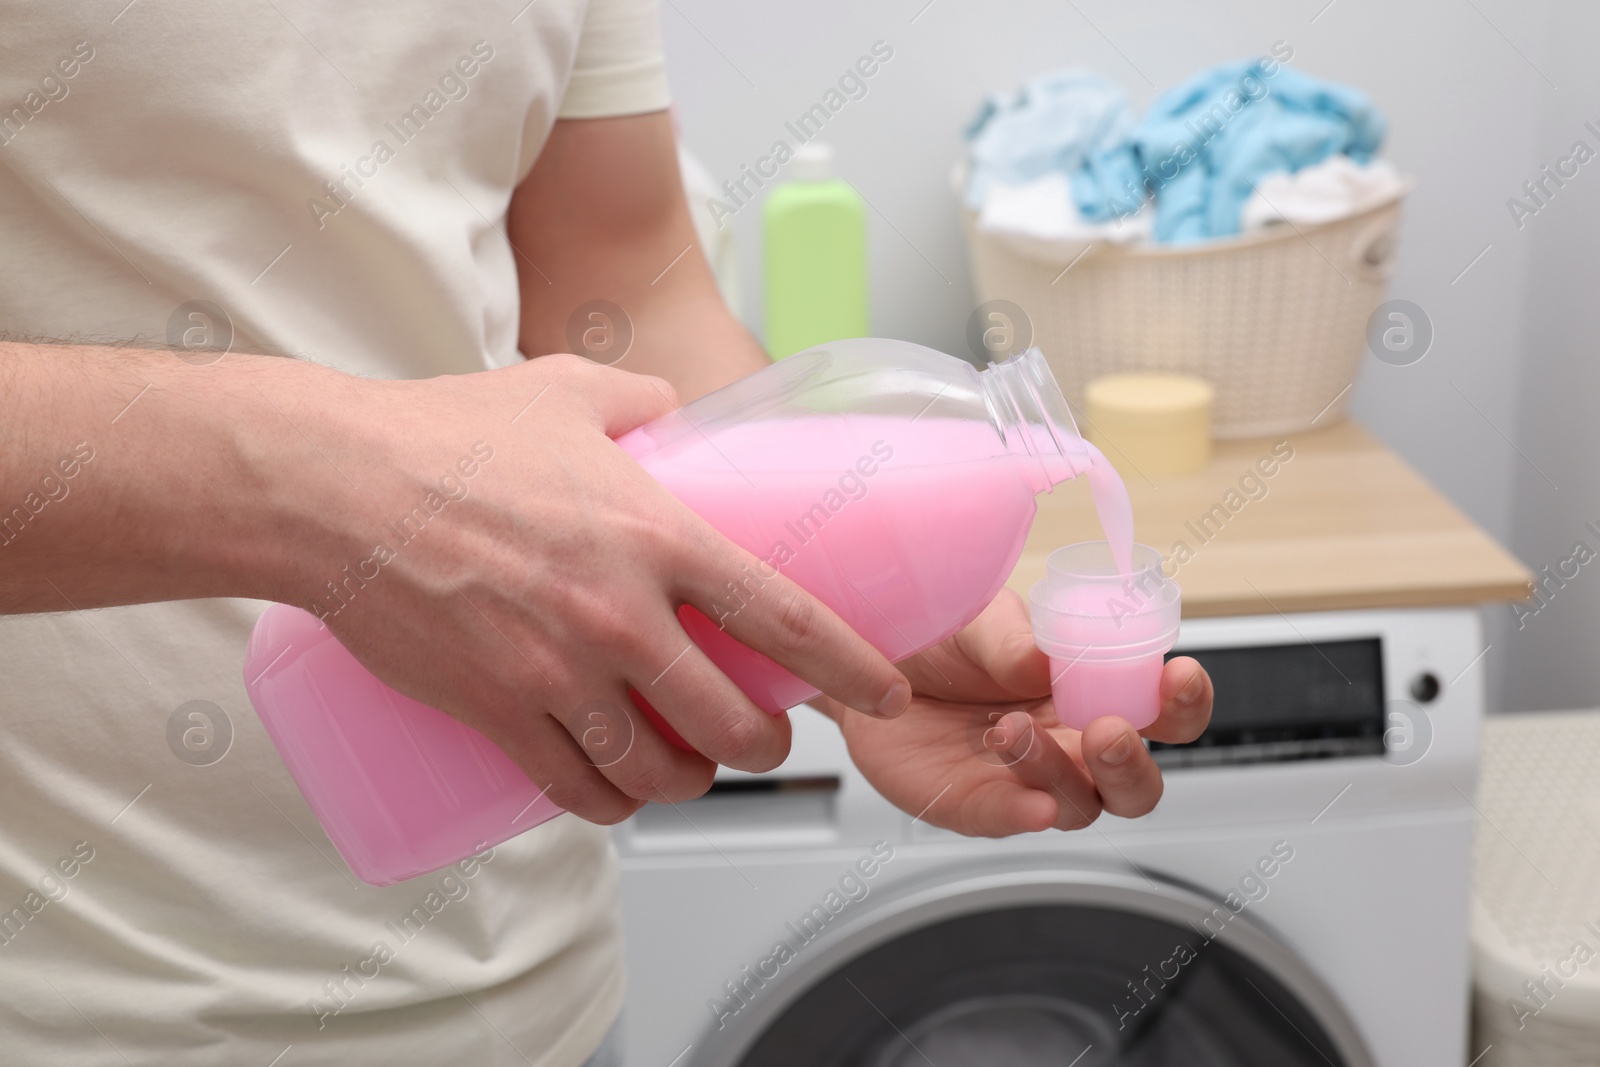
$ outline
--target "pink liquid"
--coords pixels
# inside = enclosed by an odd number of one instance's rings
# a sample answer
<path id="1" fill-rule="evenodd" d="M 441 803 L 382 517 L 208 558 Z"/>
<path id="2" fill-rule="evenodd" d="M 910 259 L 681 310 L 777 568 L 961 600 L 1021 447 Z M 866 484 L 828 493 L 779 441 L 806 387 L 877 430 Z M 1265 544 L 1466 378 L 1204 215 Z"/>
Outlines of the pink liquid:
<path id="1" fill-rule="evenodd" d="M 1014 457 L 986 425 L 945 419 L 904 420 L 831 413 L 808 418 L 743 423 L 647 452 L 648 442 L 630 434 L 618 439 L 661 484 L 735 543 L 768 564 L 734 576 L 718 611 L 735 613 L 760 601 L 763 578 L 776 571 L 808 590 L 893 661 L 942 641 L 969 623 L 998 592 L 1020 554 L 1035 508 L 1033 490 Z M 816 697 L 818 690 L 736 640 L 699 609 L 683 607 L 679 616 L 691 638 L 754 702 L 773 713 Z"/>
<path id="2" fill-rule="evenodd" d="M 1080 730 L 1096 718 L 1116 715 L 1140 730 L 1155 721 L 1160 711 L 1159 687 L 1166 649 L 1161 640 L 1170 623 L 1160 615 L 1143 610 L 1148 607 L 1137 592 L 1102 586 L 1074 586 L 1051 597 L 1051 604 L 1062 612 L 1065 625 L 1050 636 L 1055 643 L 1050 648 L 1053 704 L 1060 722 Z"/>
<path id="3" fill-rule="evenodd" d="M 725 594 L 710 615 L 686 606 L 678 614 L 688 634 L 756 704 L 775 714 L 815 696 L 817 691 L 766 657 L 737 642 L 721 626 L 758 603 L 777 571 L 808 590 L 893 661 L 936 644 L 964 627 L 992 600 L 1017 562 L 1045 479 L 1037 459 L 1013 454 L 986 423 L 934 418 L 909 419 L 821 411 L 813 416 L 703 426 L 671 441 L 636 430 L 617 441 L 676 496 L 763 564 L 728 576 Z M 380 886 L 441 868 L 485 847 L 504 841 L 561 813 L 503 752 L 470 727 L 392 690 L 367 672 L 314 616 L 295 608 L 273 604 L 258 623 L 247 650 L 245 676 L 252 703 L 329 838 L 361 879 Z M 1112 714 L 1127 714 L 1126 695 L 1149 690 L 1148 666 L 1077 663 L 1066 670 L 1056 697 L 1081 692 Z M 1120 569 L 1131 569 L 1132 517 L 1126 491 L 1105 458 L 1093 452 L 1090 486 Z M 1051 469 L 1066 474 L 1059 457 Z"/>
<path id="4" fill-rule="evenodd" d="M 1057 718 L 1063 725 L 1080 730 L 1096 719 L 1107 717 L 1121 718 L 1136 729 L 1148 728 L 1160 715 L 1159 687 L 1164 664 L 1163 653 L 1157 652 L 1123 660 L 1111 661 L 1051 657 L 1052 701 Z"/>
<path id="5" fill-rule="evenodd" d="M 1056 588 L 1052 579 L 1047 602 L 1061 613 L 1052 632 L 1039 638 L 1051 658 L 1052 695 L 1057 717 L 1064 724 L 1081 730 L 1096 718 L 1116 716 L 1140 730 L 1155 721 L 1160 711 L 1159 687 L 1172 619 L 1162 615 L 1151 601 L 1152 589 L 1139 587 L 1133 567 L 1133 521 L 1131 503 L 1124 483 L 1100 451 L 1089 444 L 1091 463 L 1087 476 L 1102 528 L 1121 582 L 1082 584 Z"/>
<path id="6" fill-rule="evenodd" d="M 1134 542 L 1134 524 L 1130 499 L 1125 484 L 1115 469 L 1099 449 L 1085 441 L 1091 462 L 1087 477 L 1099 520 L 1120 574 L 1126 576 L 1132 573 L 1132 549 Z"/>
<path id="7" fill-rule="evenodd" d="M 672 492 L 737 543 L 817 596 L 892 660 L 900 659 L 946 638 L 971 621 L 992 599 L 1015 565 L 1031 522 L 1039 476 L 1030 459 L 1012 455 L 988 425 L 931 418 L 912 420 L 820 413 L 812 418 L 747 422 L 660 446 L 638 431 L 618 441 Z M 389 688 L 365 670 L 313 615 L 286 605 L 272 605 L 255 628 L 246 655 L 245 678 L 252 702 L 314 813 L 356 875 L 379 886 L 442 868 L 485 846 L 497 844 L 561 813 L 506 755 L 476 731 Z M 740 644 L 700 611 L 685 607 L 679 615 L 693 640 L 761 707 L 776 713 L 814 696 L 817 691 L 764 656 Z M 759 601 L 770 566 L 730 575 L 721 611 L 736 613 Z"/>
<path id="8" fill-rule="evenodd" d="M 354 873 L 369 884 L 386 885 L 441 868 L 542 823 L 562 812 L 496 745 L 456 719 L 394 691 L 367 671 L 310 612 L 276 603 L 267 609 L 253 631 L 246 653 L 245 679 L 253 705 L 314 813 Z"/>

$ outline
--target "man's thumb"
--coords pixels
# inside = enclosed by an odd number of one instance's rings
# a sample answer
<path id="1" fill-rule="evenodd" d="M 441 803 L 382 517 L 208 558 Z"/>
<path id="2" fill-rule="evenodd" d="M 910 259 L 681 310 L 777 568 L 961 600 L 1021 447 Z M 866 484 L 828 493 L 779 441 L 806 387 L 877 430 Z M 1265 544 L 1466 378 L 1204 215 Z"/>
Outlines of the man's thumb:
<path id="1" fill-rule="evenodd" d="M 666 380 L 654 376 L 638 374 L 609 367 L 599 367 L 593 386 L 588 392 L 595 411 L 601 419 L 603 432 L 609 437 L 614 438 L 677 408 L 679 404 L 675 390 Z"/>

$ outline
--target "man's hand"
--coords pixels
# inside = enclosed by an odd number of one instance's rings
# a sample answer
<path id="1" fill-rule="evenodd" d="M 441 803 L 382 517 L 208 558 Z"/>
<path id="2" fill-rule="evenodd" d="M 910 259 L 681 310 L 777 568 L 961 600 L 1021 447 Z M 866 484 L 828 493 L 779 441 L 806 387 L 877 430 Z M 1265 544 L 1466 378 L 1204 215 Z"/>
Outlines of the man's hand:
<path id="1" fill-rule="evenodd" d="M 361 380 L 300 361 L 229 355 L 198 367 L 161 352 L 0 343 L 0 503 L 29 502 L 25 536 L 6 535 L 0 548 L 0 612 L 48 611 L 191 597 L 248 596 L 316 609 L 343 643 L 383 681 L 478 728 L 516 760 L 557 803 L 593 822 L 618 822 L 647 800 L 682 800 L 708 788 L 717 762 L 756 772 L 776 766 L 788 751 L 788 719 L 760 712 L 688 639 L 674 614 L 683 603 L 708 610 L 729 581 L 758 562 L 693 515 L 609 440 L 675 406 L 674 385 L 689 399 L 767 364 L 764 353 L 722 304 L 696 241 L 679 177 L 670 119 L 664 114 L 560 122 L 510 206 L 507 233 L 522 276 L 521 350 L 536 360 L 500 370 L 397 383 Z M 780 577 L 727 625 L 732 635 L 859 710 L 893 713 L 906 706 L 911 688 L 893 666 L 815 599 Z M 616 370 L 564 354 L 576 309 L 595 298 L 620 304 L 636 337 Z M 630 706 L 627 689 L 636 688 L 698 752 L 672 747 Z"/>
<path id="2" fill-rule="evenodd" d="M 530 355 L 567 348 L 573 315 L 590 301 L 607 300 L 631 329 L 633 342 L 617 367 L 667 378 L 689 400 L 767 364 L 760 349 L 722 304 L 697 243 L 682 193 L 670 120 L 665 113 L 618 118 L 557 121 L 544 152 L 512 201 L 509 231 L 522 279 L 522 349 Z M 891 724 L 851 714 L 825 697 L 819 704 L 841 723 L 858 763 L 887 796 L 912 812 L 921 811 L 946 784 L 951 788 L 924 817 L 968 833 L 1007 834 L 1053 825 L 1084 826 L 1102 809 L 1129 815 L 1148 810 L 1160 795 L 1160 774 L 1129 728 L 1111 719 L 1093 724 L 1085 735 L 1055 726 L 1048 702 L 1047 660 L 1034 649 L 1026 618 L 1015 597 L 1002 597 L 981 619 L 951 642 L 903 664 L 920 696 L 908 717 Z M 1164 740 L 1187 740 L 1202 730 L 1209 714 L 1209 682 L 1202 679 L 1194 707 L 1169 699 L 1167 713 L 1146 734 Z M 1182 689 L 1198 666 L 1183 659 L 1169 665 L 1163 685 L 1170 695 Z M 1126 736 L 1129 754 L 1118 766 L 1101 759 Z M 1017 730 L 1034 738 L 1028 746 L 1017 743 Z"/>
<path id="3" fill-rule="evenodd" d="M 502 370 L 416 382 L 362 383 L 371 398 L 337 438 L 319 439 L 320 448 L 356 489 L 321 505 L 327 531 L 344 542 L 343 555 L 313 554 L 291 602 L 333 604 L 321 585 L 340 578 L 340 563 L 369 556 L 372 540 L 389 540 L 395 555 L 326 622 L 355 657 L 390 685 L 464 720 L 502 747 L 558 804 L 591 821 L 610 823 L 630 815 L 644 800 L 678 801 L 704 792 L 718 763 L 753 771 L 772 769 L 788 754 L 788 721 L 761 711 L 690 641 L 675 614 L 684 603 L 710 613 L 728 578 L 757 562 L 684 507 L 609 439 L 676 406 L 667 383 L 566 356 L 550 356 Z M 779 578 L 766 596 L 728 621 L 729 634 L 862 712 L 898 713 L 910 698 L 909 684 L 885 658 L 800 587 Z M 392 532 L 480 440 L 494 451 L 469 480 L 455 475 L 461 491 L 417 537 L 401 545 Z M 697 751 L 673 747 L 631 709 L 627 688 L 635 688 Z"/>
<path id="4" fill-rule="evenodd" d="M 229 355 L 197 367 L 156 351 L 0 344 L 9 416 L 0 428 L 0 500 L 29 502 L 0 545 L 0 612 L 54 611 L 193 597 L 253 596 L 313 609 L 359 660 L 387 683 L 476 727 L 507 752 L 557 803 L 589 820 L 615 823 L 648 799 L 680 801 L 709 787 L 716 762 L 753 771 L 771 769 L 788 751 L 788 722 L 759 710 L 689 641 L 675 614 L 682 604 L 710 611 L 729 579 L 758 563 L 683 506 L 610 439 L 675 406 L 667 383 L 560 354 L 498 370 L 415 381 L 371 381 L 295 360 Z M 910 698 L 908 682 L 888 661 L 808 593 L 780 578 L 765 584 L 762 598 L 727 621 L 732 635 L 862 711 L 898 712 Z M 672 747 L 630 707 L 627 688 L 636 688 L 699 753 Z"/>
<path id="5" fill-rule="evenodd" d="M 1057 724 L 1049 697 L 1048 659 L 1035 647 L 1025 607 L 1015 593 L 1005 589 L 982 615 L 956 637 L 901 665 L 917 693 L 909 710 L 890 722 L 852 714 L 824 698 L 819 706 L 839 722 L 856 765 L 888 800 L 929 823 L 974 836 L 1002 836 L 1054 828 L 1070 830 L 1087 827 L 1103 811 L 1129 818 L 1151 812 L 1162 795 L 1162 775 L 1138 735 L 1165 742 L 1188 742 L 1201 735 L 1209 721 L 1212 702 L 1211 680 L 1192 658 L 1176 658 L 1167 664 L 1161 681 L 1162 711 L 1155 724 L 1137 733 L 1121 719 L 1098 719 L 1081 732 Z"/>

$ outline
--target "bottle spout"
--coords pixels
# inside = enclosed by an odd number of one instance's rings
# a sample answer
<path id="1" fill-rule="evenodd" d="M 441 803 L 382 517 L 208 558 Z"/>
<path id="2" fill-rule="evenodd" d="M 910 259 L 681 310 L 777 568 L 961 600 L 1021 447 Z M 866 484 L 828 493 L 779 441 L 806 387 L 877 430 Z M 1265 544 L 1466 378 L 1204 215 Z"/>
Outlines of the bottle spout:
<path id="1" fill-rule="evenodd" d="M 1089 447 L 1080 434 L 1066 400 L 1041 351 L 1035 347 L 1015 356 L 990 364 L 980 375 L 991 416 L 1009 451 L 1019 457 L 1035 493 L 1049 491 L 1056 485 L 1087 472 L 1091 463 Z"/>

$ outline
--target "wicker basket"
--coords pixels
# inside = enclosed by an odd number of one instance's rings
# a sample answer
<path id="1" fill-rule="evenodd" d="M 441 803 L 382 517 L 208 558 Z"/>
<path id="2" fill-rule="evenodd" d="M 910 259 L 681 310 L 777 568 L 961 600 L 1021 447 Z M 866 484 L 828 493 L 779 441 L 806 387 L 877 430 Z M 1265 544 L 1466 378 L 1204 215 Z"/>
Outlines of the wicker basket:
<path id="1" fill-rule="evenodd" d="M 1600 777 L 1600 711 L 1513 714 L 1491 717 L 1485 729 L 1480 784 L 1472 933 L 1474 965 L 1474 1038 L 1469 1057 L 1493 1046 L 1482 1067 L 1600 1067 Z"/>
<path id="2" fill-rule="evenodd" d="M 1218 439 L 1294 432 L 1340 419 L 1365 350 L 1367 321 L 1380 302 L 1393 265 L 1400 196 L 1349 217 L 1314 226 L 1279 225 L 1236 238 L 1188 246 L 1097 246 L 1075 262 L 1042 260 L 976 228 L 976 215 L 965 211 L 965 229 L 979 301 L 1005 299 L 1021 307 L 1031 320 L 1033 335 L 1073 404 L 1081 407 L 1084 385 L 1103 374 L 1148 370 L 1192 374 L 1208 380 L 1216 389 L 1212 431 Z"/>

